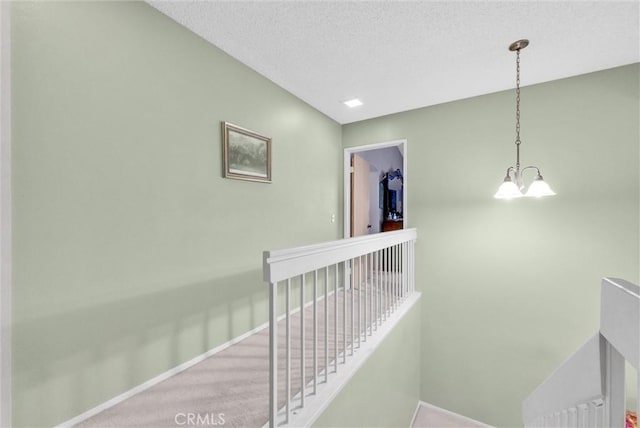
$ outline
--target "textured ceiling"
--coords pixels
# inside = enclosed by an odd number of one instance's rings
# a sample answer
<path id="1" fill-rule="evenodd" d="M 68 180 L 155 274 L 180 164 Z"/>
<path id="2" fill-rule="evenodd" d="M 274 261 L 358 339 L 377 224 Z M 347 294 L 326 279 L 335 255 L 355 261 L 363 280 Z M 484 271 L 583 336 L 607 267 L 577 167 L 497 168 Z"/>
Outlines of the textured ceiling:
<path id="1" fill-rule="evenodd" d="M 147 1 L 151 5 L 258 72 L 340 123 L 347 123 L 512 88 L 515 84 L 515 54 L 507 50 L 509 43 L 526 37 L 532 42 L 522 53 L 522 86 L 528 85 L 633 63 L 640 62 L 640 1 L 451 1 Z M 346 99 L 359 97 L 365 105 L 351 109 L 342 104 Z"/>

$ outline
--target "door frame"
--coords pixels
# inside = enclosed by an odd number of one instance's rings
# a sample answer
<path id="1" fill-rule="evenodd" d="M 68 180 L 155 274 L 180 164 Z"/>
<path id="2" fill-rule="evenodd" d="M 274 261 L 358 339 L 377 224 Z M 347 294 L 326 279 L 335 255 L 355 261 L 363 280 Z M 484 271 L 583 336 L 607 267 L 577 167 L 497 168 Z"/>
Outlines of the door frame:
<path id="1" fill-rule="evenodd" d="M 12 368 L 11 359 L 12 349 L 11 345 L 12 323 L 12 239 L 11 235 L 12 201 L 11 193 L 12 189 L 11 138 L 11 99 L 10 50 L 11 46 L 10 31 L 10 1 L 0 1 L 0 426 L 12 426 L 11 374 Z"/>
<path id="2" fill-rule="evenodd" d="M 343 205 L 344 209 L 343 226 L 343 234 L 344 238 L 349 238 L 351 233 L 351 176 L 351 155 L 359 152 L 370 151 L 392 147 L 398 147 L 403 155 L 403 199 L 402 203 L 403 215 L 403 227 L 406 228 L 408 215 L 407 193 L 407 167 L 408 163 L 407 152 L 407 148 L 408 144 L 406 139 L 398 139 L 389 141 L 358 146 L 344 148 L 343 167 L 344 200 Z"/>

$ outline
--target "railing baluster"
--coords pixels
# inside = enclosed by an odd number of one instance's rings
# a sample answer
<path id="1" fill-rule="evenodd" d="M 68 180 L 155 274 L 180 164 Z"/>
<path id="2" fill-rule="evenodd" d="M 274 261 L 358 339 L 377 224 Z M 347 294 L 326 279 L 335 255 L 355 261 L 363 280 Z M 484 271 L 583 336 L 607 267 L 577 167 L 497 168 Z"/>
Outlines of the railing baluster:
<path id="1" fill-rule="evenodd" d="M 382 316 L 383 300 L 382 296 L 383 284 L 383 276 L 382 272 L 383 268 L 383 250 L 379 250 L 377 258 L 377 297 L 378 301 L 377 302 L 378 306 L 377 311 L 377 317 L 380 326 L 382 323 Z"/>
<path id="2" fill-rule="evenodd" d="M 392 302 L 393 312 L 396 308 L 397 298 L 397 247 L 394 245 L 392 248 L 392 268 L 393 272 L 392 279 L 393 279 L 392 286 Z"/>
<path id="3" fill-rule="evenodd" d="M 415 257 L 415 241 L 410 241 L 410 253 L 409 257 L 410 263 L 410 288 L 412 294 L 415 290 L 415 260 L 412 259 Z"/>
<path id="4" fill-rule="evenodd" d="M 347 363 L 346 362 L 347 346 L 346 338 L 347 334 L 347 315 L 346 310 L 347 306 L 346 287 L 347 282 L 346 281 L 346 273 L 342 276 L 344 277 L 343 286 L 343 337 L 342 335 L 343 341 L 343 364 Z M 346 260 L 343 264 L 343 273 L 346 272 Z"/>
<path id="5" fill-rule="evenodd" d="M 406 242 L 405 244 L 406 250 L 406 264 L 405 262 L 406 272 L 405 278 L 406 286 L 406 291 L 405 296 L 407 297 L 411 294 L 410 287 L 410 242 Z"/>
<path id="6" fill-rule="evenodd" d="M 393 308 L 395 312 L 397 301 L 397 262 L 398 256 L 397 251 L 397 247 L 395 244 L 392 248 L 393 256 Z"/>
<path id="7" fill-rule="evenodd" d="M 588 426 L 592 428 L 596 428 L 598 426 L 597 423 L 597 416 L 596 407 L 593 403 L 589 403 L 588 406 L 588 415 L 587 420 L 588 422 Z"/>
<path id="8" fill-rule="evenodd" d="M 364 282 L 363 286 L 364 290 L 363 297 L 364 301 L 362 306 L 363 310 L 363 329 L 360 331 L 363 337 L 363 341 L 366 342 L 367 340 L 367 297 L 368 299 L 367 285 L 368 279 L 367 281 L 368 263 L 368 256 L 364 255 L 363 271 L 364 275 Z"/>
<path id="9" fill-rule="evenodd" d="M 290 418 L 291 378 L 291 333 L 290 329 L 291 325 L 290 320 L 291 309 L 290 305 L 291 283 L 291 278 L 288 278 L 286 284 L 286 295 L 285 299 L 286 303 L 285 311 L 286 315 L 286 367 L 285 372 L 286 380 L 285 378 L 286 400 L 286 421 L 288 424 Z"/>
<path id="10" fill-rule="evenodd" d="M 585 404 L 582 404 L 578 405 L 578 426 L 581 428 L 587 428 L 588 426 L 587 420 L 588 414 L 588 406 Z"/>
<path id="11" fill-rule="evenodd" d="M 388 297 L 387 306 L 389 310 L 387 315 L 388 317 L 392 314 L 393 299 L 392 301 L 393 293 L 393 247 L 389 247 L 387 251 L 388 253 L 388 261 L 387 265 L 388 269 L 387 276 L 387 291 Z"/>
<path id="12" fill-rule="evenodd" d="M 403 272 L 402 276 L 403 280 L 403 301 L 405 297 L 406 298 L 408 290 L 408 242 L 400 244 L 402 245 L 402 253 L 403 255 L 402 260 Z"/>
<path id="13" fill-rule="evenodd" d="M 570 428 L 577 428 L 577 408 L 573 407 L 568 409 L 568 422 L 567 426 Z"/>
<path id="14" fill-rule="evenodd" d="M 329 306 L 328 296 L 329 280 L 329 266 L 325 267 L 324 300 L 324 327 L 324 361 L 325 383 L 329 382 L 328 381 L 329 361 L 328 350 L 328 344 L 329 322 L 328 308 Z"/>
<path id="15" fill-rule="evenodd" d="M 334 267 L 334 372 L 337 373 L 338 369 L 338 264 L 335 264 Z"/>
<path id="16" fill-rule="evenodd" d="M 568 427 L 569 422 L 568 417 L 568 412 L 566 409 L 561 412 L 560 426 L 563 427 Z"/>
<path id="17" fill-rule="evenodd" d="M 373 322 L 374 318 L 373 316 L 374 310 L 373 312 L 374 307 L 373 303 L 375 296 L 374 292 L 373 279 L 373 271 L 374 257 L 374 253 L 371 253 L 368 255 L 369 259 L 368 269 L 369 273 L 369 283 L 368 281 L 369 286 L 368 291 L 369 289 L 369 301 L 368 306 L 369 320 L 368 327 L 369 331 L 369 335 L 373 335 Z"/>
<path id="18" fill-rule="evenodd" d="M 408 297 L 412 292 L 411 287 L 411 273 L 412 269 L 411 262 L 411 241 L 407 242 L 407 293 Z"/>
<path id="19" fill-rule="evenodd" d="M 306 283 L 305 274 L 301 274 L 301 279 L 300 304 L 300 316 L 301 320 L 300 324 L 301 332 L 301 356 L 300 354 L 301 362 L 301 388 L 300 392 L 301 400 L 301 407 L 304 407 L 305 395 L 306 392 L 305 389 L 306 384 L 305 371 L 306 360 L 305 355 L 305 315 L 304 311 L 305 303 L 305 289 Z"/>
<path id="20" fill-rule="evenodd" d="M 354 351 L 354 338 L 355 316 L 355 303 L 354 299 L 355 289 L 354 290 L 355 284 L 355 262 L 354 264 L 355 259 L 352 259 L 351 264 L 352 267 L 351 272 L 351 314 L 350 349 L 350 355 L 353 355 Z"/>
<path id="21" fill-rule="evenodd" d="M 401 301 L 404 300 L 405 292 L 405 276 L 406 272 L 405 265 L 406 258 L 405 247 L 405 243 L 399 244 L 400 252 L 400 261 L 399 259 L 400 267 L 400 295 Z"/>
<path id="22" fill-rule="evenodd" d="M 396 308 L 399 306 L 401 294 L 401 257 L 400 244 L 397 244 L 396 247 Z"/>
<path id="23" fill-rule="evenodd" d="M 385 275 L 384 265 L 385 259 L 384 254 L 385 252 L 384 247 L 380 252 L 380 324 L 381 326 L 385 319 L 384 314 L 384 281 Z"/>
<path id="24" fill-rule="evenodd" d="M 375 273 L 376 271 L 375 280 L 375 326 L 376 332 L 379 325 L 380 319 L 379 320 L 380 313 L 379 309 L 380 293 L 380 249 L 375 254 Z"/>
<path id="25" fill-rule="evenodd" d="M 397 267 L 397 307 L 401 301 L 402 297 L 402 248 L 401 244 L 397 244 L 397 259 L 396 263 Z"/>
<path id="26" fill-rule="evenodd" d="M 397 263 L 398 267 L 398 300 L 400 304 L 404 298 L 403 286 L 404 272 L 403 265 L 404 261 L 403 244 L 398 244 L 398 259 Z"/>
<path id="27" fill-rule="evenodd" d="M 378 277 L 379 275 L 378 284 L 378 313 L 379 325 L 382 325 L 383 310 L 383 275 L 382 277 L 383 263 L 382 259 L 383 257 L 383 250 L 378 250 Z"/>
<path id="28" fill-rule="evenodd" d="M 396 301 L 397 303 L 396 308 L 402 300 L 402 248 L 401 244 L 396 245 L 397 251 L 397 258 L 396 262 L 397 270 L 397 290 Z"/>
<path id="29" fill-rule="evenodd" d="M 595 427 L 601 428 L 605 428 L 604 413 L 604 409 L 605 407 L 603 403 L 599 404 L 601 405 L 596 405 L 595 408 Z"/>
<path id="30" fill-rule="evenodd" d="M 277 290 L 278 282 L 270 283 L 269 300 L 269 317 L 270 321 L 269 342 L 269 350 L 270 356 L 269 360 L 270 372 L 269 376 L 270 386 L 269 415 L 269 424 L 270 428 L 274 428 L 277 424 L 276 419 L 278 409 L 277 396 L 278 385 L 277 376 L 278 372 L 277 365 L 278 356 L 277 349 L 277 336 L 278 332 L 277 325 Z"/>
<path id="31" fill-rule="evenodd" d="M 395 311 L 396 301 L 396 260 L 397 258 L 396 249 L 395 245 L 391 247 L 392 256 L 392 260 L 391 264 L 392 268 L 392 282 L 391 286 L 392 304 L 392 312 Z"/>
<path id="32" fill-rule="evenodd" d="M 318 280 L 318 271 L 316 270 L 314 271 L 313 292 L 313 356 L 313 394 L 317 393 L 318 362 L 318 348 L 317 344 L 318 328 L 317 306 L 318 296 L 317 292 Z"/>
<path id="33" fill-rule="evenodd" d="M 381 278 L 381 312 L 382 322 L 386 321 L 386 281 L 387 275 L 386 268 L 387 258 L 386 256 L 387 250 L 385 247 L 382 251 L 382 255 Z"/>
<path id="34" fill-rule="evenodd" d="M 358 293 L 358 308 L 357 329 L 357 333 L 358 349 L 361 345 L 361 320 L 362 312 L 361 308 L 362 292 L 362 256 L 358 256 L 358 281 L 357 285 Z"/>

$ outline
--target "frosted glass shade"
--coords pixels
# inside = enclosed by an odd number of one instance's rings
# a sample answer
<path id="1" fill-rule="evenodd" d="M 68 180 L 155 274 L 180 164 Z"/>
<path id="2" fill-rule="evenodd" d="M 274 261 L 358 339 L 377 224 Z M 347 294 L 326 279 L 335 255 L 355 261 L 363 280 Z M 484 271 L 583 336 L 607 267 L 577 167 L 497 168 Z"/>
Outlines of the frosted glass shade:
<path id="1" fill-rule="evenodd" d="M 538 176 L 532 183 L 529 187 L 525 195 L 527 197 L 541 197 L 546 196 L 557 195 L 556 194 L 543 179 L 541 176 Z"/>
<path id="2" fill-rule="evenodd" d="M 524 196 L 518 187 L 511 179 L 507 177 L 503 183 L 500 186 L 498 190 L 494 196 L 497 199 L 509 199 L 518 198 Z"/>

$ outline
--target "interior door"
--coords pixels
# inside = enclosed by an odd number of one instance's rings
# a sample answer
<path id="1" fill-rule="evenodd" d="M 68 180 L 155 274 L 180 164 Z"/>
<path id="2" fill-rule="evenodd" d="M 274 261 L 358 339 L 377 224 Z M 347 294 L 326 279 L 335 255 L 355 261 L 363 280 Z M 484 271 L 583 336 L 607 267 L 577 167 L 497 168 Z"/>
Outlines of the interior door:
<path id="1" fill-rule="evenodd" d="M 371 229 L 370 218 L 370 165 L 368 161 L 356 154 L 352 154 L 351 159 L 351 237 L 367 235 Z M 353 285 L 355 289 L 360 289 L 364 284 L 366 276 L 366 262 L 360 258 L 354 260 L 352 265 L 353 271 Z"/>
<path id="2" fill-rule="evenodd" d="M 368 234 L 371 227 L 370 220 L 370 163 L 356 154 L 352 154 L 351 161 L 351 237 L 361 236 Z"/>

